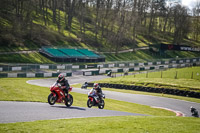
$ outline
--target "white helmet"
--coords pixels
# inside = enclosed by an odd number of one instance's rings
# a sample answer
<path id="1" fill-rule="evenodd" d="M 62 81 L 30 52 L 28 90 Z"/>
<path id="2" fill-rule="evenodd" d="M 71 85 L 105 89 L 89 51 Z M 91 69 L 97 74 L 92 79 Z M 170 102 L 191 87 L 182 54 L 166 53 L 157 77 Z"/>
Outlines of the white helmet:
<path id="1" fill-rule="evenodd" d="M 94 83 L 93 87 L 96 89 L 98 87 L 99 87 L 98 83 Z"/>

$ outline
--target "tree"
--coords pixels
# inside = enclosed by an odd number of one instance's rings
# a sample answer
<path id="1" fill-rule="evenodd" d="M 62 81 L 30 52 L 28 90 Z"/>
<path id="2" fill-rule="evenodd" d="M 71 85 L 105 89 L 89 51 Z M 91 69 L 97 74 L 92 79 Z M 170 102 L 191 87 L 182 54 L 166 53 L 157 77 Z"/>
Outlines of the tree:
<path id="1" fill-rule="evenodd" d="M 71 27 L 73 18 L 74 16 L 76 4 L 77 0 L 66 0 L 65 3 L 66 9 L 65 7 L 66 11 L 65 13 L 67 14 L 68 17 L 67 18 L 66 30 L 67 28 L 70 32 L 71 31 Z"/>
<path id="2" fill-rule="evenodd" d="M 199 38 L 200 32 L 200 3 L 198 0 L 196 3 L 195 9 L 194 7 L 193 12 L 192 27 L 192 31 L 194 40 L 199 41 L 200 37 Z"/>
<path id="3" fill-rule="evenodd" d="M 176 44 L 180 44 L 183 40 L 184 37 L 186 37 L 189 31 L 189 27 L 190 23 L 189 14 L 188 16 L 187 10 L 186 8 L 181 6 L 182 5 L 178 5 L 174 7 L 173 11 L 173 15 L 174 29 L 175 27 L 174 34 L 174 38 L 173 43 Z"/>

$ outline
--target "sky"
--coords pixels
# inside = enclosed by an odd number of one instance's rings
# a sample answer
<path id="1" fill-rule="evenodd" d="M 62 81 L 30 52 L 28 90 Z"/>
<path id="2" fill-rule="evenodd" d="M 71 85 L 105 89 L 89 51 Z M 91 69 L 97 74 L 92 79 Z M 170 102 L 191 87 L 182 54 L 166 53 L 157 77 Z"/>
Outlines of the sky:
<path id="1" fill-rule="evenodd" d="M 182 0 L 182 5 L 185 6 L 189 7 L 191 9 L 195 6 L 196 2 L 199 1 L 200 3 L 200 0 L 186 0 Z"/>

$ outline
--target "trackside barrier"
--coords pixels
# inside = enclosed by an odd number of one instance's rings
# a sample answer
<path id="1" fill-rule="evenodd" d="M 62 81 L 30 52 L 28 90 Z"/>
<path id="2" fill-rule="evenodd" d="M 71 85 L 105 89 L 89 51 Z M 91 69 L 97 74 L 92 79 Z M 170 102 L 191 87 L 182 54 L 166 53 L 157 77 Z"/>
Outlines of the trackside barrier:
<path id="1" fill-rule="evenodd" d="M 196 98 L 200 98 L 200 92 L 188 91 L 175 89 L 161 88 L 146 87 L 142 86 L 129 85 L 117 84 L 101 83 L 98 84 L 102 87 L 110 88 L 121 89 L 131 90 L 140 91 L 148 92 L 159 93 L 168 94 L 181 96 L 190 97 Z M 93 83 L 88 83 L 88 86 L 91 87 L 93 86 Z"/>
<path id="2" fill-rule="evenodd" d="M 99 69 L 91 70 L 84 71 L 83 75 L 88 76 L 103 74 L 107 74 L 110 70 L 111 71 L 114 73 L 119 73 L 128 72 L 126 71 L 130 72 L 137 71 L 152 70 L 160 70 L 170 68 L 176 68 L 189 67 L 194 65 L 190 63 L 186 63 L 188 64 L 181 64 L 165 65 L 152 66 L 148 66 L 142 67 L 144 66 L 138 66 L 130 68 L 111 68 L 103 69 L 97 70 Z M 199 63 L 196 64 L 199 65 L 200 65 L 200 61 Z"/>
<path id="3" fill-rule="evenodd" d="M 163 64 L 156 66 L 137 66 L 129 68 L 111 68 L 99 69 L 95 69 L 83 71 L 83 75 L 88 76 L 103 74 L 107 74 L 110 70 L 111 71 L 114 73 L 132 72 L 135 71 L 153 70 L 160 70 L 170 68 L 179 68 L 193 66 L 194 64 L 195 63 L 186 63 L 184 64 L 178 64 L 162 65 Z M 3 77 L 54 77 L 58 76 L 58 73 L 40 73 L 24 72 L 25 73 L 22 72 L 18 73 L 0 73 L 0 78 Z M 81 68 L 77 65 L 73 67 L 76 69 L 80 69 Z M 68 75 L 66 76 L 70 76 L 72 75 L 71 72 L 66 74 Z M 200 62 L 198 62 L 194 65 L 200 65 Z M 47 68 L 47 66 L 42 66 L 42 68 Z M 82 66 L 81 66 L 82 68 L 84 67 Z"/>
<path id="4" fill-rule="evenodd" d="M 93 70 L 89 71 L 83 71 L 83 75 L 85 76 L 98 75 L 99 75 L 99 71 L 97 70 Z"/>
<path id="5" fill-rule="evenodd" d="M 77 65 L 73 66 L 72 64 L 47 64 L 43 65 L 35 64 L 5 64 L 7 65 L 0 64 L 0 72 L 9 71 L 17 72 L 20 71 L 26 72 L 31 71 L 35 71 L 43 69 L 44 70 L 68 70 L 77 69 L 84 68 L 84 66 L 78 66 L 80 65 L 76 66 Z"/>
<path id="6" fill-rule="evenodd" d="M 10 78 L 10 77 L 14 78 L 21 77 L 56 77 L 61 73 L 0 73 L 0 78 Z M 62 73 L 63 75 L 68 77 L 73 75 L 72 74 L 71 72 L 67 73 Z"/>
<path id="7" fill-rule="evenodd" d="M 138 67 L 142 67 L 160 65 L 165 65 L 182 64 L 186 64 L 191 63 L 189 64 L 194 64 L 194 65 L 199 63 L 200 62 L 200 58 L 198 56 L 197 58 L 185 59 L 171 59 L 166 61 L 162 61 L 156 60 L 158 61 L 152 61 L 136 63 L 129 61 L 131 62 L 116 62 L 101 64 L 80 65 L 64 64 L 45 64 L 41 65 L 37 64 L 13 64 L 1 65 L 0 63 L 0 71 L 26 71 L 43 69 L 62 70 L 84 69 L 107 68 L 114 68 L 118 67 L 125 68 L 125 67 L 129 68 Z"/>

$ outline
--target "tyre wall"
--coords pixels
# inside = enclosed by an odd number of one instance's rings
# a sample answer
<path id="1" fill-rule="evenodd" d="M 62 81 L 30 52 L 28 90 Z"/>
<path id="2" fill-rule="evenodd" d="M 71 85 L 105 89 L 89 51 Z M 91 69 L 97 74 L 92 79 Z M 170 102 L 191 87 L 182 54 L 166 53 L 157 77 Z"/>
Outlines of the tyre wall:
<path id="1" fill-rule="evenodd" d="M 188 91 L 175 89 L 161 88 L 148 87 L 140 86 L 130 85 L 116 84 L 100 83 L 98 84 L 102 87 L 110 88 L 121 89 L 129 90 L 140 91 L 155 93 L 160 93 L 174 95 L 180 96 L 191 97 L 196 98 L 200 98 L 200 92 Z M 93 83 L 91 83 L 87 84 L 91 87 L 93 86 Z"/>

